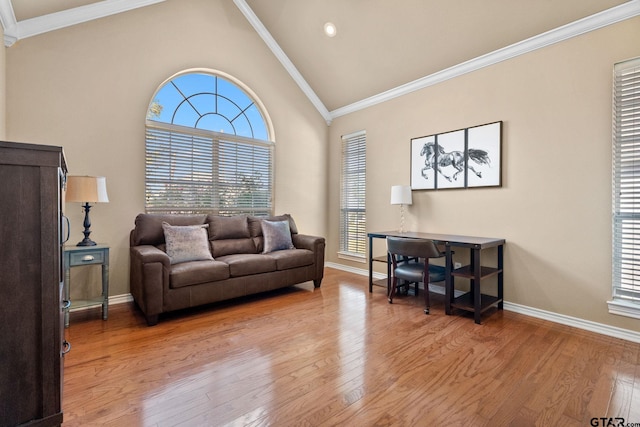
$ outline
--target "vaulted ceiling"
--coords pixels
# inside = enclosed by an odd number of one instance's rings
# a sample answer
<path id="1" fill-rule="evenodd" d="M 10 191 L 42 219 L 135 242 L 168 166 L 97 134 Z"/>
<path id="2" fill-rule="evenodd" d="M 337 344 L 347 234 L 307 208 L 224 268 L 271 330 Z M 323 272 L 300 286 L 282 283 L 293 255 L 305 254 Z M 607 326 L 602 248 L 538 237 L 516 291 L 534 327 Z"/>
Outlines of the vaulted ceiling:
<path id="1" fill-rule="evenodd" d="M 327 121 L 351 111 L 491 64 L 640 14 L 640 0 L 452 0 L 442 1 L 424 0 L 233 0 Z M 0 0 L 0 16 L 5 32 L 5 45 L 10 46 L 17 40 L 94 19 L 169 0 Z M 338 29 L 335 37 L 327 37 L 322 29 L 326 22 L 333 22 Z"/>

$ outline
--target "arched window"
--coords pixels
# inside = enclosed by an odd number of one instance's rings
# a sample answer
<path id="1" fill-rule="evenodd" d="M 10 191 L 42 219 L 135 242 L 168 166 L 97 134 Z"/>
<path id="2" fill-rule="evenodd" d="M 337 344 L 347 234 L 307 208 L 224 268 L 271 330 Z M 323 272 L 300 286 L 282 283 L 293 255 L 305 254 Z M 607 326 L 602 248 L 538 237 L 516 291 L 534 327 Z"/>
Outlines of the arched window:
<path id="1" fill-rule="evenodd" d="M 196 70 L 176 74 L 161 85 L 149 105 L 146 122 L 146 211 L 162 213 L 198 213 L 272 215 L 273 173 L 273 130 L 262 104 L 242 83 L 225 74 L 213 71 Z"/>

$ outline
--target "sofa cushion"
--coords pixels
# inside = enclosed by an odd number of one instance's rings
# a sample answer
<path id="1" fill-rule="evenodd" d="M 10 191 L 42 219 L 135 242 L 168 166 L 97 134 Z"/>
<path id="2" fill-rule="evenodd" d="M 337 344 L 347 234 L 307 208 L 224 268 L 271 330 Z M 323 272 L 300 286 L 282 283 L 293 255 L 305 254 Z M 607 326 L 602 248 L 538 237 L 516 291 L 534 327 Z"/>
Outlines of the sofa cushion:
<path id="1" fill-rule="evenodd" d="M 211 240 L 230 239 L 236 239 L 249 238 L 250 236 L 248 218 L 246 215 L 229 216 L 220 216 L 208 214 L 206 221 L 209 225 L 209 237 Z"/>
<path id="2" fill-rule="evenodd" d="M 280 250 L 289 249 L 294 249 L 291 237 L 291 234 L 288 221 L 272 221 L 262 220 L 262 229 L 264 240 L 264 247 L 262 253 L 268 253 Z"/>
<path id="3" fill-rule="evenodd" d="M 277 270 L 284 270 L 312 265 L 315 259 L 314 254 L 312 251 L 304 249 L 292 249 L 288 250 L 284 250 L 273 252 L 265 256 L 275 259 Z"/>
<path id="4" fill-rule="evenodd" d="M 132 237 L 132 246 L 145 245 L 152 245 L 157 246 L 165 242 L 164 237 L 164 233 L 162 225 L 163 222 L 176 226 L 205 224 L 206 215 L 150 214 L 138 214 L 135 220 L 135 231 Z"/>
<path id="5" fill-rule="evenodd" d="M 289 226 L 292 234 L 297 234 L 298 230 L 295 222 L 290 214 L 285 214 L 277 216 L 261 217 L 249 216 L 248 218 L 250 233 L 251 237 L 263 237 L 262 229 L 261 225 L 263 220 L 272 221 L 283 221 L 285 220 L 289 222 Z"/>
<path id="6" fill-rule="evenodd" d="M 215 258 L 222 256 L 233 254 L 255 254 L 257 251 L 253 239 L 249 238 L 244 239 L 236 239 L 214 240 L 210 241 L 211 250 Z"/>
<path id="7" fill-rule="evenodd" d="M 177 288 L 204 283 L 228 279 L 230 277 L 229 267 L 226 263 L 218 261 L 193 261 L 179 264 L 172 266 L 170 274 L 170 288 Z"/>
<path id="8" fill-rule="evenodd" d="M 164 231 L 166 244 L 166 252 L 170 259 L 171 264 L 175 264 L 189 261 L 208 260 L 213 260 L 209 247 L 209 243 L 207 230 L 208 224 L 185 226 L 173 226 L 163 221 L 162 226 Z"/>
<path id="9" fill-rule="evenodd" d="M 217 259 L 228 264 L 231 277 L 236 277 L 269 272 L 276 271 L 276 259 L 260 254 L 234 254 L 221 257 Z"/>

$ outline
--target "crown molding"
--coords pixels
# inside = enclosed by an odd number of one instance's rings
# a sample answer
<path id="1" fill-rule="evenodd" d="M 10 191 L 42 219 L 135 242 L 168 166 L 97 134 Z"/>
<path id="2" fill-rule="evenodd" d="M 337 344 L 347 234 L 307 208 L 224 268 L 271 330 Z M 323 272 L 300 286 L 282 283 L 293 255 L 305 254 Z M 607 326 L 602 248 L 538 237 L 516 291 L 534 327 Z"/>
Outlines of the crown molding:
<path id="1" fill-rule="evenodd" d="M 331 124 L 332 118 L 328 110 L 313 90 L 265 27 L 246 2 L 245 0 L 233 0 L 238 8 L 260 36 L 284 67 L 315 107 L 329 125 Z"/>
<path id="2" fill-rule="evenodd" d="M 4 32 L 4 42 L 6 47 L 10 47 L 12 45 L 17 41 L 17 37 L 10 35 L 15 32 L 17 24 L 13 9 L 10 0 L 0 0 L 0 22 L 2 25 Z"/>
<path id="3" fill-rule="evenodd" d="M 477 70 L 598 29 L 640 15 L 640 0 L 631 0 L 623 4 L 560 27 L 443 70 L 329 112 L 322 102 L 262 23 L 244 0 L 233 0 L 236 5 L 246 18 L 329 125 L 334 119 L 422 89 Z M 166 0 L 104 0 L 96 3 L 17 22 L 10 0 L 0 0 L 0 20 L 4 29 L 4 42 L 6 47 L 10 47 L 18 40 L 62 28 L 165 1 Z"/>
<path id="4" fill-rule="evenodd" d="M 332 119 L 349 114 L 410 93 L 480 69 L 533 51 L 598 29 L 640 15 L 640 0 L 631 0 L 631 1 L 541 34 L 443 70 L 351 104 L 329 112 Z"/>
<path id="5" fill-rule="evenodd" d="M 0 0 L 0 19 L 2 19 L 5 35 L 5 46 L 10 47 L 15 41 L 59 29 L 120 13 L 158 3 L 166 0 L 104 0 L 99 2 L 62 11 L 16 22 L 12 6 L 10 0 Z M 5 19 L 10 22 L 12 16 L 14 25 L 5 26 Z"/>

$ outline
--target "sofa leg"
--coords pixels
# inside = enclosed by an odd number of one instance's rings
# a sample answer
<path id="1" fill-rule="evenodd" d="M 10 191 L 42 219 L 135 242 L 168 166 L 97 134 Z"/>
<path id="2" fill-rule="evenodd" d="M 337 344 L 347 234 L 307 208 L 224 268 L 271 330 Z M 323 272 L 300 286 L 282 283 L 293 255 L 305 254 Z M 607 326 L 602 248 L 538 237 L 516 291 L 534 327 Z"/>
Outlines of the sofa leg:
<path id="1" fill-rule="evenodd" d="M 157 324 L 159 319 L 159 315 L 157 314 L 155 315 L 147 315 L 145 316 L 146 320 L 148 326 L 153 326 Z"/>
<path id="2" fill-rule="evenodd" d="M 314 288 L 319 288 L 321 285 L 321 280 L 323 279 L 315 279 L 313 280 L 314 284 Z"/>

